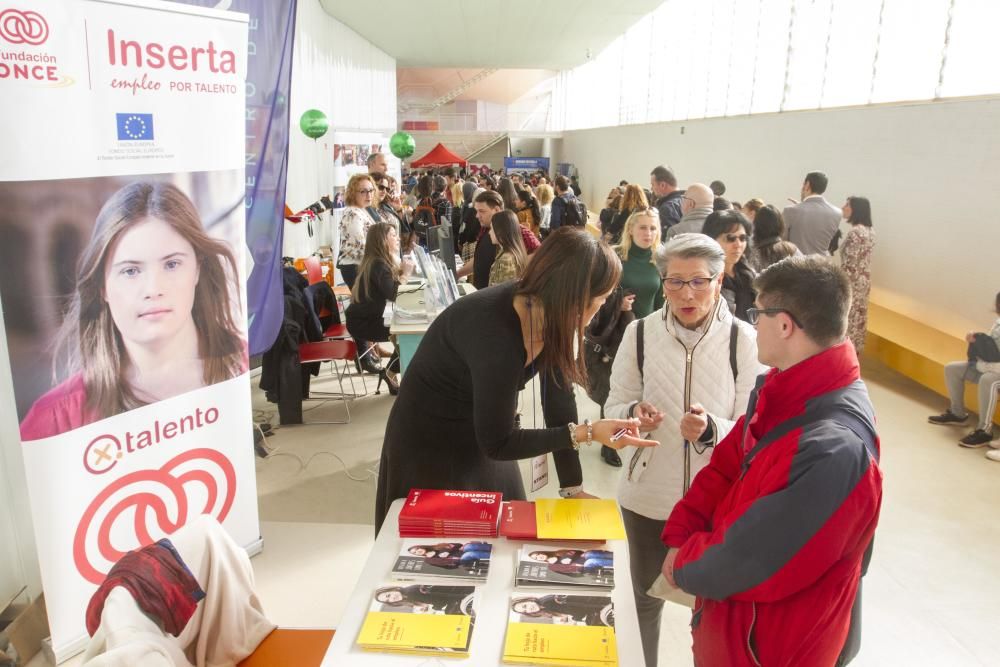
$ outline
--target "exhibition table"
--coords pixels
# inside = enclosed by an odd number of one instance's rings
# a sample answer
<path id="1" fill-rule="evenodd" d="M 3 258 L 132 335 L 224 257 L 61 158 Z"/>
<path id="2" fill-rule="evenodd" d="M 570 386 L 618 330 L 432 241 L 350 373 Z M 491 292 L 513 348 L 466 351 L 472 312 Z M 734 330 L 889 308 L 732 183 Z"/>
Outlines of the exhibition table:
<path id="1" fill-rule="evenodd" d="M 369 609 L 373 592 L 382 584 L 391 583 L 390 573 L 404 541 L 398 536 L 398 519 L 404 500 L 399 498 L 392 505 L 358 581 L 347 604 L 340 624 L 322 663 L 322 667 L 365 667 L 474 665 L 478 667 L 501 665 L 508 615 L 508 602 L 514 590 L 513 582 L 517 552 L 524 542 L 499 537 L 489 539 L 494 545 L 487 582 L 482 588 L 469 658 L 438 658 L 432 655 L 407 655 L 363 650 L 355 644 L 360 628 Z M 615 587 L 612 593 L 615 615 L 615 629 L 619 664 L 623 667 L 643 667 L 644 663 L 630 576 L 627 542 L 623 540 L 609 540 L 606 545 L 615 553 Z"/>
<path id="2" fill-rule="evenodd" d="M 403 374 L 412 359 L 419 344 L 430 325 L 430 319 L 421 322 L 401 321 L 395 310 L 390 324 L 390 334 L 395 335 L 400 355 L 400 370 Z M 412 313 L 421 313 L 426 315 L 426 308 L 422 289 L 415 289 L 420 283 L 411 283 L 400 287 L 400 291 L 396 301 L 396 306 Z M 461 297 L 475 291 L 475 287 L 467 283 L 459 283 Z"/>

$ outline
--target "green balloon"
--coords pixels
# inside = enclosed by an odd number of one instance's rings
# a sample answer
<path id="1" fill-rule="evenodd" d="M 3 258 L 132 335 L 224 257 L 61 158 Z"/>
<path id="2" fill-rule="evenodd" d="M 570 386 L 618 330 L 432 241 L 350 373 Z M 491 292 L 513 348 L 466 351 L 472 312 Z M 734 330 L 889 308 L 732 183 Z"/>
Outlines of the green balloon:
<path id="1" fill-rule="evenodd" d="M 329 130 L 329 123 L 327 118 L 324 113 L 316 109 L 310 109 L 303 113 L 300 119 L 300 127 L 303 133 L 308 137 L 313 139 L 317 139 L 323 136 Z"/>
<path id="2" fill-rule="evenodd" d="M 400 159 L 405 159 L 413 155 L 415 151 L 415 141 L 412 136 L 404 132 L 397 132 L 390 138 L 390 150 L 393 155 Z"/>

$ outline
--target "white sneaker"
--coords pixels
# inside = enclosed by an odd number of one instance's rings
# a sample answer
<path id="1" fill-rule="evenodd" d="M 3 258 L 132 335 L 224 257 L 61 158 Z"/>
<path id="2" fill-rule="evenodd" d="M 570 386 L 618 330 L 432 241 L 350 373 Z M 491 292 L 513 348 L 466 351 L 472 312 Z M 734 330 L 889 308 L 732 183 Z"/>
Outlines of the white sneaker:
<path id="1" fill-rule="evenodd" d="M 990 460 L 1000 462 L 1000 449 L 991 449 L 985 453 L 985 457 Z"/>

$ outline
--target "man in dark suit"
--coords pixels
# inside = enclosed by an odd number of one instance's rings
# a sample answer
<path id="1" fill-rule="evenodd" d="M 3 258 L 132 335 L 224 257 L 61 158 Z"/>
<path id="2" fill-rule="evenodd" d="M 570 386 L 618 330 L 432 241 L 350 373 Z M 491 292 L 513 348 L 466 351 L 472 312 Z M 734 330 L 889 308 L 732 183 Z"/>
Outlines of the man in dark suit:
<path id="1" fill-rule="evenodd" d="M 804 255 L 816 254 L 828 255 L 831 242 L 838 229 L 842 214 L 840 209 L 830 204 L 822 195 L 827 190 L 828 178 L 823 172 L 810 172 L 806 176 L 801 189 L 802 202 L 784 208 L 783 215 L 788 231 L 788 240 L 795 244 Z"/>

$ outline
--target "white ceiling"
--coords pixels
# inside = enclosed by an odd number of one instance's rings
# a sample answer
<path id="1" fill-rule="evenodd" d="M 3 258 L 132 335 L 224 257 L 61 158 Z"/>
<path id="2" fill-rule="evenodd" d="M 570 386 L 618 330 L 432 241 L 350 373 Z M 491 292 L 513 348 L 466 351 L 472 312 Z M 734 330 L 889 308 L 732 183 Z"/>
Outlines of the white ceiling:
<path id="1" fill-rule="evenodd" d="M 398 67 L 568 69 L 586 62 L 589 54 L 595 55 L 665 0 L 623 0 L 619 1 L 579 0 L 383 0 L 374 4 L 352 0 L 319 0 L 326 12 L 396 59 Z"/>
<path id="2" fill-rule="evenodd" d="M 483 70 L 476 69 L 418 68 L 397 68 L 397 86 L 400 103 L 412 100 L 430 100 L 454 90 Z M 466 90 L 455 99 L 462 100 L 480 100 L 502 104 L 509 104 L 517 100 L 541 82 L 554 76 L 556 72 L 550 70 L 520 69 L 504 69 L 495 72 Z"/>

